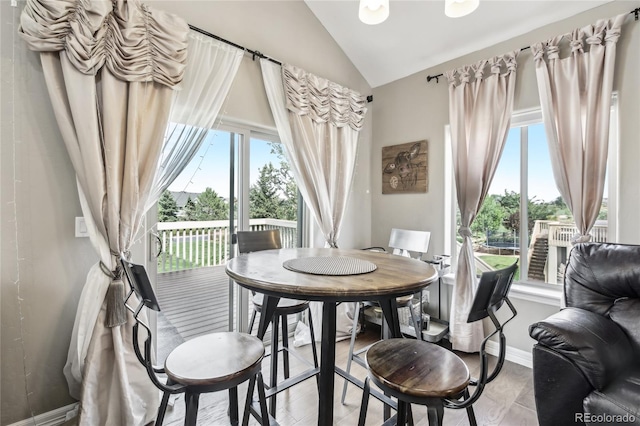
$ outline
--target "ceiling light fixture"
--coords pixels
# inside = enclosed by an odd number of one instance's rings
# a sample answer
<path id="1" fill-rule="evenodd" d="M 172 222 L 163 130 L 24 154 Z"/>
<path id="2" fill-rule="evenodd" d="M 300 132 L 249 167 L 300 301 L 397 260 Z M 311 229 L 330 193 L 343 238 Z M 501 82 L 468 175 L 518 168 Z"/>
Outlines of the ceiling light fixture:
<path id="1" fill-rule="evenodd" d="M 389 15 L 389 0 L 360 0 L 359 11 L 359 18 L 364 24 L 373 25 L 381 23 L 387 19 Z"/>
<path id="2" fill-rule="evenodd" d="M 445 15 L 449 17 L 454 18 L 462 17 L 471 13 L 479 6 L 479 0 L 445 0 Z"/>

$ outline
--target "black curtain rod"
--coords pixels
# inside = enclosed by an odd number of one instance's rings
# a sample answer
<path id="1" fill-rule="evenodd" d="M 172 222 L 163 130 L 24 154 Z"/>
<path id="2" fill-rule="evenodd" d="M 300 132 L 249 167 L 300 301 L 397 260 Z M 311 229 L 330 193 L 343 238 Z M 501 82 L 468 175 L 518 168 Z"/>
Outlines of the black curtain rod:
<path id="1" fill-rule="evenodd" d="M 262 58 L 270 61 L 278 65 L 282 66 L 282 62 L 267 56 L 256 50 L 252 50 L 223 38 L 190 24 L 189 25 L 190 29 L 204 35 L 225 43 L 235 47 L 244 51 L 252 55 L 252 59 L 255 61 L 256 57 Z M 367 102 L 373 102 L 373 96 L 369 94 L 366 98 Z"/>
<path id="2" fill-rule="evenodd" d="M 267 56 L 256 50 L 255 51 L 242 46 L 216 35 L 208 32 L 193 25 L 189 24 L 189 28 L 199 33 L 204 35 L 215 39 L 235 47 L 243 50 L 248 53 L 252 55 L 253 61 L 257 57 L 261 58 L 266 59 L 278 65 L 282 65 L 282 63 L 272 58 Z"/>
<path id="3" fill-rule="evenodd" d="M 429 82 L 434 79 L 436 80 L 436 83 L 439 83 L 439 78 L 443 76 L 443 73 L 442 73 L 435 75 L 429 75 L 426 78 L 428 83 Z M 640 7 L 635 9 L 628 13 L 630 14 L 634 14 L 635 20 L 637 22 L 640 18 Z M 530 49 L 530 45 L 522 48 L 521 47 L 520 51 L 524 51 L 525 50 Z"/>

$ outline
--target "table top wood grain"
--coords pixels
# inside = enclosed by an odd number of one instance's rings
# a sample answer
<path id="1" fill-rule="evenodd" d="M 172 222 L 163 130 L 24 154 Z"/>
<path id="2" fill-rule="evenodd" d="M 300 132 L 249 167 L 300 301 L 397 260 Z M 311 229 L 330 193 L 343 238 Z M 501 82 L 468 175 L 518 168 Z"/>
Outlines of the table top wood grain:
<path id="1" fill-rule="evenodd" d="M 401 296 L 414 293 L 437 280 L 437 272 L 432 265 L 418 260 L 400 256 L 364 250 L 358 250 L 323 248 L 295 248 L 291 249 L 268 250 L 251 253 L 234 258 L 226 266 L 226 273 L 239 284 L 254 291 L 274 296 L 309 300 L 328 301 L 358 301 Z M 365 260 L 377 264 L 377 270 L 364 274 L 335 276 L 329 275 L 317 275 L 291 271 L 282 266 L 285 261 L 296 258 L 326 256 L 347 256 Z"/>

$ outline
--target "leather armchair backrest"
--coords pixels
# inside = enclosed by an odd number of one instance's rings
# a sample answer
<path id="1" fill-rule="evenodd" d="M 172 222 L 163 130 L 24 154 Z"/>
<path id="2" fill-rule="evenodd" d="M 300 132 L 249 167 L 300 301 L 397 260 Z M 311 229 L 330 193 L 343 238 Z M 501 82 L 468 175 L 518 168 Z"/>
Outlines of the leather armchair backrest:
<path id="1" fill-rule="evenodd" d="M 574 246 L 570 254 L 565 273 L 565 282 L 564 289 L 567 306 L 585 309 L 606 316 L 616 301 L 625 298 L 640 298 L 640 245 L 629 245 L 609 243 L 582 243 Z"/>

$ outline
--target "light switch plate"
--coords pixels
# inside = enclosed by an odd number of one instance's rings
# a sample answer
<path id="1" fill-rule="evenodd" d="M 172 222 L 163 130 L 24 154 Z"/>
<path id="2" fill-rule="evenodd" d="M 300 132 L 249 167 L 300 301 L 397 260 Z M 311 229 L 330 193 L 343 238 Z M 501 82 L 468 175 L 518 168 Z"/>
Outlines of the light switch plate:
<path id="1" fill-rule="evenodd" d="M 79 238 L 84 237 L 89 237 L 89 235 L 84 217 L 76 217 L 75 220 L 75 237 Z"/>

